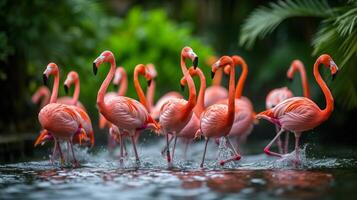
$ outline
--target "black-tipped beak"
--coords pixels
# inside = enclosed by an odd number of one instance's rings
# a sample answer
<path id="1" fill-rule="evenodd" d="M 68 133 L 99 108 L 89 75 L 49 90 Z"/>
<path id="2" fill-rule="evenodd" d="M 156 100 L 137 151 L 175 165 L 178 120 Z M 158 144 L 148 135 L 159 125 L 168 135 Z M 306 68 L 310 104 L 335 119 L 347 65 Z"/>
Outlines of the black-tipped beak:
<path id="1" fill-rule="evenodd" d="M 147 81 L 147 85 L 150 87 L 152 80 L 153 79 L 151 79 Z"/>
<path id="2" fill-rule="evenodd" d="M 68 93 L 68 89 L 67 85 L 64 85 L 64 90 L 67 95 Z"/>
<path id="3" fill-rule="evenodd" d="M 93 63 L 93 72 L 95 76 L 97 73 L 97 68 L 96 63 Z"/>
<path id="4" fill-rule="evenodd" d="M 213 79 L 215 75 L 215 72 L 211 71 L 211 78 Z"/>
<path id="5" fill-rule="evenodd" d="M 198 65 L 198 57 L 196 56 L 193 61 L 194 70 L 195 69 L 196 69 Z"/>
<path id="6" fill-rule="evenodd" d="M 180 86 L 182 93 L 185 89 L 185 85 L 184 87 L 181 83 Z"/>
<path id="7" fill-rule="evenodd" d="M 336 73 L 332 74 L 332 80 L 334 80 L 338 72 L 338 70 Z"/>
<path id="8" fill-rule="evenodd" d="M 48 79 L 46 74 L 43 74 L 43 81 L 44 85 L 47 85 L 47 79 Z"/>
<path id="9" fill-rule="evenodd" d="M 291 82 L 293 81 L 293 79 L 289 77 L 288 76 L 288 81 Z"/>

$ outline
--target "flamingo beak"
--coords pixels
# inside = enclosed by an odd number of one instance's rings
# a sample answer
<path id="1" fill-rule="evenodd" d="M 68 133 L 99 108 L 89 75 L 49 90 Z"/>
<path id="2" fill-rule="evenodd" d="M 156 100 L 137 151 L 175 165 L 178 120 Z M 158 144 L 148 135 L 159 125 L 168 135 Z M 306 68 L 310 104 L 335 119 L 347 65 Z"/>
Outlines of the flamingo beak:
<path id="1" fill-rule="evenodd" d="M 213 79 L 215 75 L 215 72 L 211 71 L 211 78 Z"/>
<path id="2" fill-rule="evenodd" d="M 150 87 L 152 80 L 153 79 L 151 79 L 147 81 L 147 85 Z"/>
<path id="3" fill-rule="evenodd" d="M 288 76 L 288 81 L 291 82 L 293 81 L 293 79 L 289 77 Z"/>
<path id="4" fill-rule="evenodd" d="M 97 73 L 97 67 L 95 62 L 93 62 L 93 72 L 95 76 Z"/>
<path id="5" fill-rule="evenodd" d="M 195 70 L 196 69 L 198 65 L 198 58 L 196 55 L 193 60 L 193 65 Z"/>
<path id="6" fill-rule="evenodd" d="M 337 71 L 333 74 L 332 75 L 332 79 L 333 81 L 338 73 L 338 71 Z"/>
<path id="7" fill-rule="evenodd" d="M 47 82 L 48 78 L 46 73 L 44 73 L 43 76 L 43 81 L 44 85 L 47 85 Z"/>
<path id="8" fill-rule="evenodd" d="M 182 93 L 185 89 L 185 85 L 184 87 L 180 82 L 180 86 Z"/>
<path id="9" fill-rule="evenodd" d="M 35 147 L 40 144 L 45 142 L 47 138 L 49 140 L 50 138 L 47 130 L 43 130 L 40 135 L 36 140 L 34 144 L 34 148 Z"/>
<path id="10" fill-rule="evenodd" d="M 64 90 L 67 95 L 68 93 L 68 86 L 66 85 L 64 85 Z"/>

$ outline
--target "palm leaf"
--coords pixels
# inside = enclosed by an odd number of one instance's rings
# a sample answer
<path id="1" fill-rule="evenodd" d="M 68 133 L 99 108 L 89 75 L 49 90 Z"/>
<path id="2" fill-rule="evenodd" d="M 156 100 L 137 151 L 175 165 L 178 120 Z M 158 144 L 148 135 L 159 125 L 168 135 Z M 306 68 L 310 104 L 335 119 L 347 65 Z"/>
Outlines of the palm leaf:
<path id="1" fill-rule="evenodd" d="M 252 12 L 252 13 L 245 22 L 242 27 L 239 42 L 241 46 L 246 46 L 247 48 L 251 48 L 257 38 L 264 38 L 268 34 L 275 30 L 278 25 L 284 20 L 291 17 L 313 16 L 316 17 L 327 17 L 332 15 L 332 11 L 331 9 L 325 0 L 314 1 L 312 0 L 284 0 L 286 1 L 280 0 L 278 2 L 269 4 L 269 7 L 261 7 Z"/>

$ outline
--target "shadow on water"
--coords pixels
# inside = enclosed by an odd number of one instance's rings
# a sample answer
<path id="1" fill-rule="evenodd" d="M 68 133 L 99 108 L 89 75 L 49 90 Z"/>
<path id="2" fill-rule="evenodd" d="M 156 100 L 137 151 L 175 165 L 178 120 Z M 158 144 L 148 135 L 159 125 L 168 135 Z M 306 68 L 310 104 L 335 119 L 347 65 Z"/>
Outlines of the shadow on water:
<path id="1" fill-rule="evenodd" d="M 119 198 L 128 199 L 166 199 L 170 198 L 177 199 L 258 199 L 336 199 L 342 196 L 353 195 L 357 182 L 357 163 L 354 155 L 341 154 L 347 157 L 331 157 L 315 156 L 313 152 L 318 151 L 319 147 L 315 146 L 302 149 L 303 166 L 297 168 L 290 164 L 289 160 L 293 155 L 293 153 L 279 160 L 260 154 L 244 156 L 241 161 L 222 167 L 217 164 L 217 158 L 224 158 L 230 152 L 222 152 L 224 148 L 217 152 L 217 146 L 213 143 L 209 145 L 206 167 L 202 170 L 198 167 L 202 152 L 203 144 L 199 143 L 191 146 L 186 160 L 182 160 L 183 156 L 182 151 L 177 151 L 173 168 L 168 168 L 165 158 L 161 156 L 159 148 L 163 146 L 163 141 L 140 146 L 139 150 L 142 160 L 139 167 L 132 157 L 122 164 L 114 157 L 110 156 L 106 150 L 102 149 L 89 153 L 84 149 L 77 148 L 77 154 L 83 165 L 79 168 L 73 169 L 69 167 L 61 169 L 58 164 L 52 165 L 48 160 L 25 162 L 10 164 L 0 165 L 0 199 L 16 198 L 21 199 L 34 199 L 44 198 L 57 199 L 61 198 L 92 199 L 115 199 Z"/>

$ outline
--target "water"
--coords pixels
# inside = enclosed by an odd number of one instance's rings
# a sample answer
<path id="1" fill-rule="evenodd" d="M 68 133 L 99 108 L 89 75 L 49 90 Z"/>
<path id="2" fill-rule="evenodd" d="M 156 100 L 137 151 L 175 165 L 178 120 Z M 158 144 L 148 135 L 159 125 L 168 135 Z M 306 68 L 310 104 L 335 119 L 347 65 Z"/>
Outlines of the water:
<path id="1" fill-rule="evenodd" d="M 0 165 L 0 199 L 63 199 L 68 198 L 75 199 L 197 199 L 323 199 L 352 198 L 357 188 L 356 151 L 346 148 L 334 148 L 321 146 L 307 145 L 302 151 L 302 165 L 297 167 L 290 163 L 293 154 L 279 160 L 255 152 L 263 147 L 265 143 L 253 144 L 242 149 L 245 156 L 238 162 L 229 164 L 223 167 L 217 165 L 217 158 L 225 158 L 229 152 L 225 152 L 224 147 L 217 153 L 217 146 L 212 142 L 208 147 L 207 162 L 203 170 L 198 167 L 202 155 L 203 143 L 198 143 L 190 146 L 187 155 L 187 160 L 183 160 L 182 145 L 178 144 L 179 148 L 176 152 L 173 168 L 168 167 L 165 158 L 160 153 L 160 149 L 163 145 L 163 141 L 156 140 L 138 147 L 142 161 L 138 166 L 132 157 L 121 165 L 116 157 L 112 157 L 103 147 L 89 153 L 82 149 L 77 149 L 77 154 L 82 166 L 73 170 L 71 167 L 60 168 L 58 163 L 54 166 L 49 161 L 47 156 L 36 161 Z M 41 148 L 42 152 L 47 148 Z"/>

